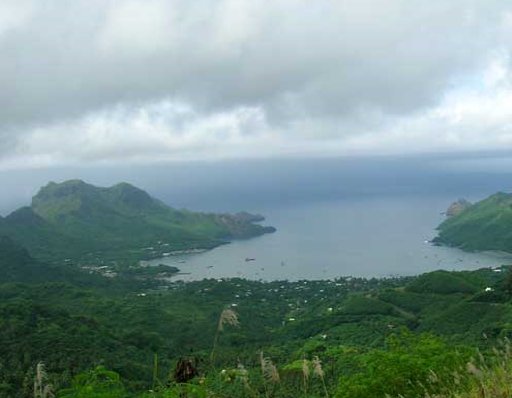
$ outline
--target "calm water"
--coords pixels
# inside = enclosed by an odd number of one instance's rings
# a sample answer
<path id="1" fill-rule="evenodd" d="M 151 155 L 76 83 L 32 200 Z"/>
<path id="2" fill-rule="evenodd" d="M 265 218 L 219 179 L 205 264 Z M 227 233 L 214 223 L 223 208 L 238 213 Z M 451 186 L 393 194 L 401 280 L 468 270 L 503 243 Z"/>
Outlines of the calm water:
<path id="1" fill-rule="evenodd" d="M 273 280 L 324 279 L 347 276 L 379 277 L 397 275 L 412 275 L 437 269 L 458 270 L 494 266 L 512 262 L 512 256 L 498 253 L 466 253 L 457 249 L 431 246 L 427 241 L 435 237 L 435 228 L 444 218 L 441 214 L 455 198 L 451 196 L 402 196 L 395 196 L 343 199 L 281 207 L 250 209 L 267 215 L 267 224 L 277 227 L 277 233 L 247 240 L 233 242 L 205 253 L 168 258 L 154 261 L 178 266 L 187 275 L 179 275 L 175 279 L 192 280 L 207 278 L 240 277 L 252 279 Z M 246 262 L 245 258 L 254 258 L 256 261 Z"/>

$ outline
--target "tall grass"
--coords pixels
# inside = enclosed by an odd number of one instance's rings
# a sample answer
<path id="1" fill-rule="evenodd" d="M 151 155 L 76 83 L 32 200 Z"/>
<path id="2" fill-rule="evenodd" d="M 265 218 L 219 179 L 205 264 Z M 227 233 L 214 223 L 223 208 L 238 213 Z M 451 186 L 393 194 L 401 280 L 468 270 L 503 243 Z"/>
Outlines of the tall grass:
<path id="1" fill-rule="evenodd" d="M 268 383 L 274 388 L 276 384 L 280 382 L 280 378 L 279 373 L 277 368 L 270 358 L 264 356 L 263 351 L 261 351 L 259 356 L 261 370 L 263 379 L 263 385 L 265 392 L 265 396 L 268 398 L 269 394 Z"/>
<path id="2" fill-rule="evenodd" d="M 224 325 L 229 325 L 234 327 L 238 327 L 239 325 L 238 315 L 235 311 L 230 308 L 226 308 L 220 314 L 215 335 L 214 338 L 212 351 L 210 355 L 210 360 L 213 367 L 214 364 L 215 354 L 217 347 L 220 334 L 224 329 Z"/>
<path id="3" fill-rule="evenodd" d="M 312 361 L 313 367 L 313 374 L 320 378 L 324 390 L 325 396 L 327 398 L 329 398 L 329 396 L 327 388 L 325 381 L 325 375 L 324 370 L 323 370 L 321 361 L 318 356 L 315 356 Z"/>
<path id="4" fill-rule="evenodd" d="M 36 373 L 34 379 L 34 388 L 33 390 L 34 394 L 34 398 L 51 398 L 55 397 L 53 390 L 53 386 L 48 382 L 48 376 L 46 372 L 44 362 L 39 362 L 36 366 Z"/>
<path id="5" fill-rule="evenodd" d="M 512 350 L 510 342 L 506 339 L 498 349 L 494 349 L 492 354 L 484 358 L 482 355 L 467 364 L 467 373 L 470 376 L 464 386 L 458 389 L 454 388 L 455 391 L 440 398 L 508 398 L 512 397 Z"/>
<path id="6" fill-rule="evenodd" d="M 302 362 L 302 372 L 303 388 L 304 396 L 307 398 L 308 396 L 308 384 L 310 373 L 309 362 L 308 360 L 304 358 Z"/>

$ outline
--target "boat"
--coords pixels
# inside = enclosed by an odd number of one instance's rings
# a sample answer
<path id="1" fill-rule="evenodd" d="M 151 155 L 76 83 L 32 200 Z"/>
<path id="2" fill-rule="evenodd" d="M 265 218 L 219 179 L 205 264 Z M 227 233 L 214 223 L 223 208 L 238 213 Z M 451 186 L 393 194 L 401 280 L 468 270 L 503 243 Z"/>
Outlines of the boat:
<path id="1" fill-rule="evenodd" d="M 249 257 L 245 258 L 245 260 L 246 262 L 255 261 L 255 258 L 250 258 Z"/>

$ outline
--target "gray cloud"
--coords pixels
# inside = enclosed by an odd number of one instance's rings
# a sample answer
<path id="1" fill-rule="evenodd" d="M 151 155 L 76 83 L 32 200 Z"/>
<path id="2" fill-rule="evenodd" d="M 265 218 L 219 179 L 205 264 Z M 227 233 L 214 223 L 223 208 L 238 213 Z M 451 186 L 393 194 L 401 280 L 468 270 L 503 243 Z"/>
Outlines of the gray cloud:
<path id="1" fill-rule="evenodd" d="M 49 159 L 74 146 L 78 149 L 71 155 L 83 159 L 106 159 L 139 150 L 152 154 L 194 151 L 200 156 L 217 142 L 231 145 L 218 151 L 221 157 L 246 145 L 269 147 L 272 142 L 285 153 L 287 144 L 295 151 L 291 137 L 333 139 L 364 134 L 382 129 L 386 135 L 411 126 L 424 131 L 425 114 L 412 122 L 407 119 L 440 105 L 449 91 L 472 83 L 471 77 L 485 69 L 498 50 L 507 54 L 510 48 L 511 3 L 500 0 L 466 1 L 382 0 L 318 1 L 292 0 L 268 1 L 230 0 L 212 1 L 160 0 L 6 1 L 0 5 L 0 103 L 1 147 L 12 155 L 13 143 L 6 138 L 17 137 L 16 155 L 25 153 Z M 158 102 L 165 104 L 148 116 L 154 139 L 141 148 L 139 138 L 144 136 L 141 112 L 153 109 Z M 186 119 L 166 116 L 177 112 L 164 106 L 170 102 L 191 109 Z M 241 142 L 244 135 L 256 136 L 260 141 Z M 210 129 L 204 125 L 214 121 L 218 124 Z M 248 108 L 252 117 L 240 116 Z M 219 136 L 221 130 L 227 130 L 228 137 Z M 65 145 L 58 149 L 58 141 L 65 141 Z M 121 136 L 120 131 L 126 131 L 126 141 Z"/>

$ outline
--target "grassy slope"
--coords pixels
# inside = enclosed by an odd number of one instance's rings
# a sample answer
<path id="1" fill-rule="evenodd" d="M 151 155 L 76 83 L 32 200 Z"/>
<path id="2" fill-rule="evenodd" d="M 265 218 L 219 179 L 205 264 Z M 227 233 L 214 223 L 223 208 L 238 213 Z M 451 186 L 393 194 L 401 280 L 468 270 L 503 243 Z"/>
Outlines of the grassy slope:
<path id="1" fill-rule="evenodd" d="M 459 247 L 466 250 L 499 250 L 512 252 L 512 194 L 498 193 L 471 206 L 457 215 L 447 219 L 439 227 L 439 235 L 435 241 L 441 243 Z"/>

